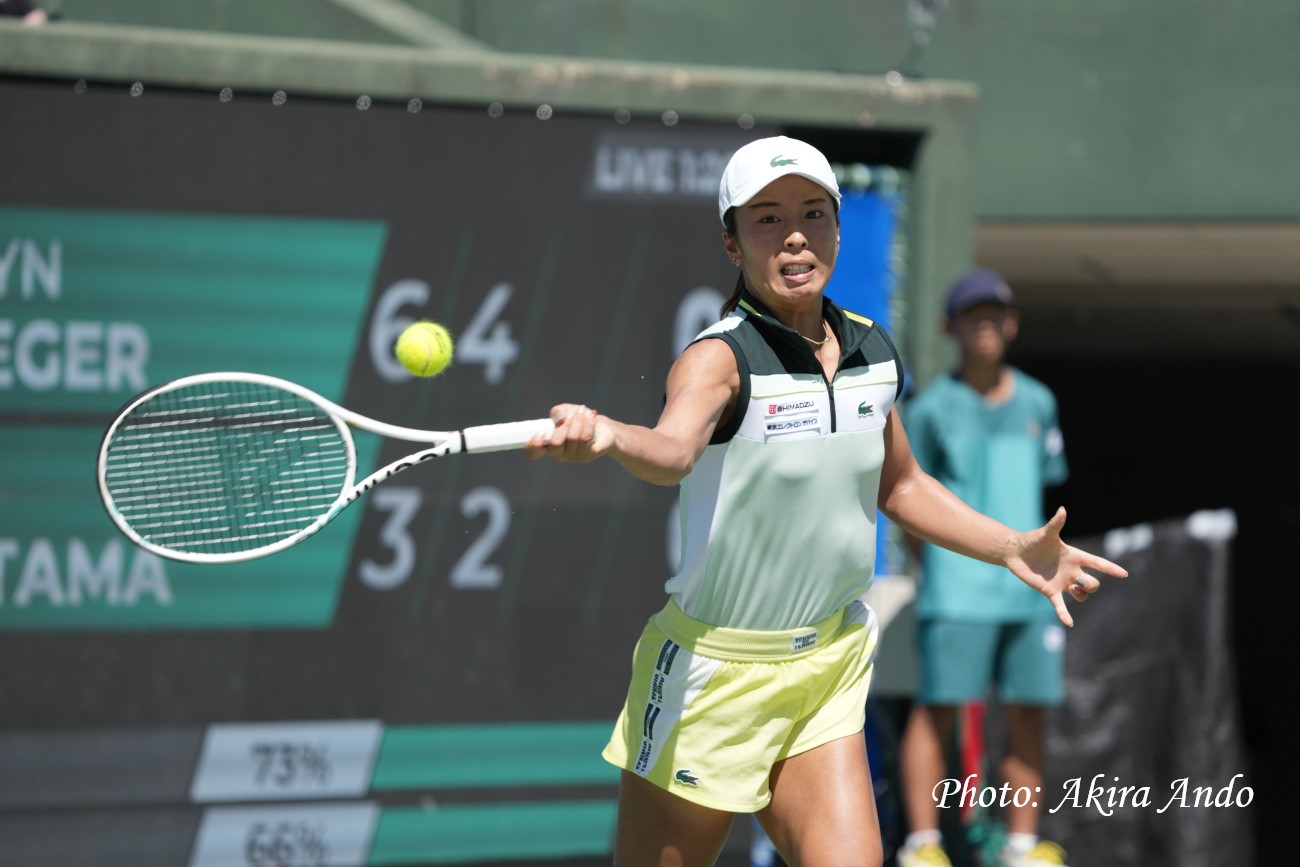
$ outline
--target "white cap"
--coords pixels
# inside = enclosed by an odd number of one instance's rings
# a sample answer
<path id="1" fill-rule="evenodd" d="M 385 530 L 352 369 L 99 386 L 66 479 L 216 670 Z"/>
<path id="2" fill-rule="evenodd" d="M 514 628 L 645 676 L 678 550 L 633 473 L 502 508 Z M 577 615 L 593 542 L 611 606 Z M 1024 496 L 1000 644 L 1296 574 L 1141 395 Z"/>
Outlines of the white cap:
<path id="1" fill-rule="evenodd" d="M 796 174 L 818 183 L 832 195 L 838 207 L 841 196 L 834 174 L 828 161 L 822 153 L 807 143 L 783 135 L 756 140 L 745 145 L 733 154 L 722 175 L 719 191 L 719 217 L 724 218 L 728 209 L 746 204 L 760 191 L 776 179 L 789 174 Z"/>

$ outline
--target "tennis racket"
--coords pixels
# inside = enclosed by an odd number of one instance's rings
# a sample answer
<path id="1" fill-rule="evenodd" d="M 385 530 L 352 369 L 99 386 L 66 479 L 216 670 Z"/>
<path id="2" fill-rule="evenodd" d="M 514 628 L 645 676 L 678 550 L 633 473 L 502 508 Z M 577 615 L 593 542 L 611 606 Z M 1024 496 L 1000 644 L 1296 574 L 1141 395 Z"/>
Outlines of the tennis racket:
<path id="1" fill-rule="evenodd" d="M 554 431 L 549 418 L 480 426 L 454 431 L 427 431 L 385 424 L 349 411 L 301 385 L 270 376 L 236 372 L 213 372 L 184 377 L 156 387 L 130 400 L 108 427 L 99 449 L 97 473 L 102 501 L 115 524 L 131 541 L 154 554 L 185 562 L 226 563 L 263 557 L 296 545 L 319 531 L 367 490 L 415 464 L 446 455 L 522 448 L 535 433 Z M 353 427 L 391 438 L 429 444 L 357 481 Z"/>

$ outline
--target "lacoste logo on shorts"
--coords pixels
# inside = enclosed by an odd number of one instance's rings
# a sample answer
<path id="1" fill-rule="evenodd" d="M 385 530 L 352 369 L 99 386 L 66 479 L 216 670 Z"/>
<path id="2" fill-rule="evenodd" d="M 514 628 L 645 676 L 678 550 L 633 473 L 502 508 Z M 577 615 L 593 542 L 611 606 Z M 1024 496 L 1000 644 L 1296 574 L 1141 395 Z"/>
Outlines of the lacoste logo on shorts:
<path id="1" fill-rule="evenodd" d="M 673 777 L 677 782 L 694 787 L 698 787 L 699 783 L 699 778 L 693 775 L 690 770 L 683 768 L 676 771 Z"/>

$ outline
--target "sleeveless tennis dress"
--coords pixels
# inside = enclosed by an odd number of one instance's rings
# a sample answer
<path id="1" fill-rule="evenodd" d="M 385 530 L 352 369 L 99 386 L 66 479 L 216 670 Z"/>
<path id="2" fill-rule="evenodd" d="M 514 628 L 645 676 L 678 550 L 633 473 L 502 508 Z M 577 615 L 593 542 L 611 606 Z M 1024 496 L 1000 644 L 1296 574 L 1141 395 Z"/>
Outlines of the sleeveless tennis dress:
<path id="1" fill-rule="evenodd" d="M 668 605 L 649 620 L 635 650 L 629 694 L 604 758 L 698 804 L 735 812 L 757 812 L 771 800 L 768 778 L 775 762 L 862 729 L 877 634 L 874 614 L 858 599 L 870 586 L 875 558 L 877 502 L 887 416 L 902 388 L 902 366 L 892 341 L 875 323 L 824 300 L 824 313 L 842 344 L 838 371 L 830 383 L 804 338 L 775 319 L 755 298 L 745 292 L 737 309 L 695 339 L 723 339 L 735 353 L 741 386 L 732 418 L 718 430 L 680 489 L 682 545 L 679 571 L 667 581 Z"/>

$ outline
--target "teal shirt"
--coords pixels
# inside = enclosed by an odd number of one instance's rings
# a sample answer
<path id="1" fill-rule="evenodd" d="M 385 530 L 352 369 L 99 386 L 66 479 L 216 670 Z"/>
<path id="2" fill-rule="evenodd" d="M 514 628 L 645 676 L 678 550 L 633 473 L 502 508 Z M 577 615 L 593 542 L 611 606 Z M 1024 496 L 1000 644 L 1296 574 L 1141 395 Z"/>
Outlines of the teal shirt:
<path id="1" fill-rule="evenodd" d="M 1055 397 L 1045 384 L 1014 368 L 1014 394 L 1006 403 L 994 405 L 952 373 L 939 376 L 907 405 L 903 416 L 911 446 L 920 466 L 973 508 L 1023 532 L 1043 525 L 1043 487 L 1063 483 L 1068 475 Z M 925 543 L 916 613 L 918 618 L 993 623 L 1048 621 L 1057 617 L 1048 600 L 1018 579 L 1005 567 L 984 563 Z"/>

